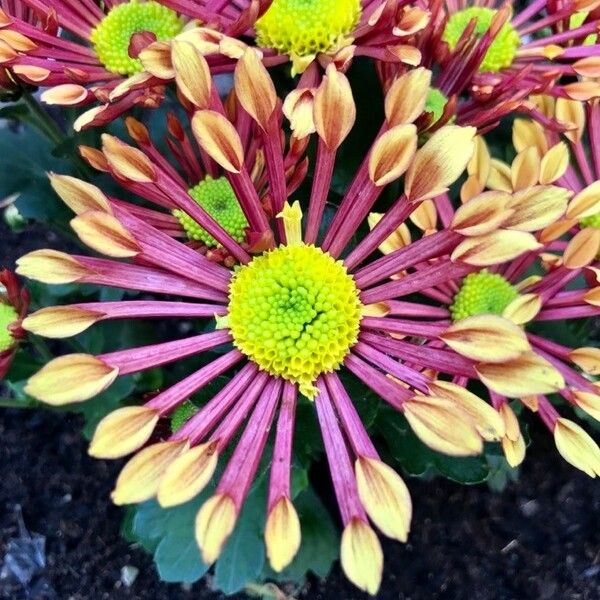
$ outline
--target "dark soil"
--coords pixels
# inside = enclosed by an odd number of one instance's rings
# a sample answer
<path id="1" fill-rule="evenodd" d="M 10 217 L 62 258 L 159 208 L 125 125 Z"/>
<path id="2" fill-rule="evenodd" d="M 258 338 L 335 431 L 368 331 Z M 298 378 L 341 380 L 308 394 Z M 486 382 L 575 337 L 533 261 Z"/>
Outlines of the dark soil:
<path id="1" fill-rule="evenodd" d="M 484 486 L 464 487 L 444 480 L 408 482 L 415 507 L 410 544 L 383 543 L 387 562 L 379 600 L 426 600 L 437 599 L 502 600 L 599 599 L 600 591 L 600 485 L 565 463 L 558 455 L 547 433 L 534 428 L 532 445 L 519 482 L 510 484 L 502 494 L 493 493 Z M 150 557 L 121 539 L 119 529 L 123 511 L 111 505 L 108 496 L 120 465 L 93 460 L 86 455 L 86 444 L 79 434 L 79 419 L 47 411 L 0 411 L 0 569 L 8 542 L 19 535 L 17 506 L 21 506 L 24 521 L 29 531 L 45 536 L 47 564 L 40 581 L 55 590 L 44 597 L 60 600 L 216 600 L 224 597 L 210 590 L 206 581 L 187 589 L 159 582 Z M 310 581 L 298 598 L 313 600 L 362 600 L 368 597 L 359 593 L 344 579 L 338 565 L 326 582 Z M 22 252 L 41 245 L 40 238 L 58 248 L 57 239 L 46 234 L 13 236 L 0 225 L 1 256 L 7 267 Z M 0 599 L 20 600 L 27 597 L 21 588 L 0 579 Z M 130 588 L 121 582 L 121 568 L 134 566 L 140 572 Z"/>
<path id="2" fill-rule="evenodd" d="M 424 599 L 571 599 L 594 600 L 600 597 L 600 486 L 561 461 L 544 432 L 534 431 L 534 445 L 519 482 L 511 484 L 503 494 L 496 494 L 483 487 L 464 487 L 442 480 L 430 482 L 408 481 L 416 508 L 409 545 L 385 543 L 386 566 L 380 599 Z M 47 567 L 42 575 L 57 593 L 49 598 L 64 600 L 181 600 L 215 600 L 223 596 L 209 590 L 204 582 L 187 589 L 159 582 L 149 556 L 122 540 L 118 532 L 122 514 L 108 499 L 119 465 L 90 459 L 78 431 L 80 424 L 76 418 L 40 411 L 5 411 L 0 418 L 0 562 L 9 540 L 19 536 L 16 506 L 20 504 L 27 529 L 46 536 Z M 299 598 L 315 600 L 357 600 L 367 597 L 355 591 L 336 567 L 327 582 L 312 581 L 301 593 Z M 19 600 L 26 597 L 19 588 L 0 581 L 0 599 Z M 123 587 L 120 570 L 128 565 L 139 569 L 138 577 L 130 588 Z"/>

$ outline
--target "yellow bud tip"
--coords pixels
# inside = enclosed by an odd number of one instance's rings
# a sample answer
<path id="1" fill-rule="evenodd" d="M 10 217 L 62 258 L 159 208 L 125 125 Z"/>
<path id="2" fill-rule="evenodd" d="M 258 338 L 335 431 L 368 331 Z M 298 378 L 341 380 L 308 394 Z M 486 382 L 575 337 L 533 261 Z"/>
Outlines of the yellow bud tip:
<path id="1" fill-rule="evenodd" d="M 158 486 L 157 499 L 160 505 L 166 508 L 182 504 L 190 500 L 202 491 L 212 478 L 218 462 L 219 454 L 216 450 L 216 442 L 213 441 L 196 446 L 177 457 L 167 468 Z"/>
<path id="2" fill-rule="evenodd" d="M 444 398 L 416 396 L 404 404 L 404 414 L 414 432 L 426 445 L 435 450 L 451 456 L 473 456 L 481 453 L 483 449 L 483 441 L 481 437 L 468 414 L 452 402 Z"/>
<path id="3" fill-rule="evenodd" d="M 446 398 L 454 403 L 470 417 L 472 422 L 483 439 L 487 441 L 500 441 L 505 434 L 505 425 L 502 416 L 490 405 L 474 394 L 460 386 L 446 381 L 436 381 L 428 386 L 431 393 L 440 398 Z"/>
<path id="4" fill-rule="evenodd" d="M 594 478 L 600 474 L 600 449 L 588 433 L 575 423 L 565 418 L 559 418 L 555 424 L 554 433 L 554 437 L 557 448 L 559 452 L 565 460 L 591 477 Z"/>
<path id="5" fill-rule="evenodd" d="M 274 506 L 268 516 L 265 531 L 265 540 L 268 558 L 271 566 L 275 572 L 280 572 L 290 564 L 298 551 L 301 543 L 301 535 L 300 522 L 296 510 L 288 498 L 282 496 Z"/>
<path id="6" fill-rule="evenodd" d="M 159 418 L 158 411 L 142 406 L 128 406 L 112 412 L 101 420 L 96 429 L 89 448 L 88 453 L 95 458 L 112 459 L 128 455 L 143 446 L 149 439 Z"/>
<path id="7" fill-rule="evenodd" d="M 341 562 L 343 570 L 350 581 L 360 589 L 372 595 L 377 594 L 381 582 L 383 566 L 383 553 L 378 539 L 375 533 L 369 525 L 363 521 L 355 518 L 344 529 L 341 542 Z"/>
<path id="8" fill-rule="evenodd" d="M 233 500 L 230 496 L 222 494 L 212 497 L 204 503 L 197 515 L 195 526 L 196 540 L 202 552 L 203 561 L 207 564 L 212 564 L 217 560 L 224 546 L 236 523 L 237 513 Z"/>
<path id="9" fill-rule="evenodd" d="M 379 460 L 361 457 L 356 460 L 355 470 L 359 495 L 362 503 L 370 518 L 381 531 L 385 535 L 403 542 L 407 541 L 412 514 L 412 503 L 408 489 L 401 477 L 390 467 Z"/>
<path id="10" fill-rule="evenodd" d="M 23 322 L 23 328 L 34 334 L 50 338 L 57 338 L 61 339 L 76 335 L 84 331 L 103 317 L 103 313 L 74 307 L 58 306 L 41 309 L 25 318 Z"/>
<path id="11" fill-rule="evenodd" d="M 115 504 L 120 505 L 143 502 L 155 496 L 160 482 L 168 466 L 174 461 L 176 457 L 187 449 L 188 445 L 187 440 L 160 442 L 146 447 L 129 460 L 120 473 L 114 490 L 110 496 Z"/>
<path id="12" fill-rule="evenodd" d="M 287 246 L 298 245 L 302 244 L 302 234 L 301 223 L 303 214 L 299 202 L 295 201 L 291 206 L 288 202 L 285 203 L 284 208 L 277 216 L 278 218 L 282 218 L 284 222 L 284 226 L 286 237 Z"/>
<path id="13" fill-rule="evenodd" d="M 84 354 L 73 354 L 55 358 L 30 378 L 25 388 L 26 393 L 42 402 L 55 406 L 59 406 L 84 401 L 100 393 L 112 384 L 118 375 L 118 369 L 111 367 L 95 357 Z"/>

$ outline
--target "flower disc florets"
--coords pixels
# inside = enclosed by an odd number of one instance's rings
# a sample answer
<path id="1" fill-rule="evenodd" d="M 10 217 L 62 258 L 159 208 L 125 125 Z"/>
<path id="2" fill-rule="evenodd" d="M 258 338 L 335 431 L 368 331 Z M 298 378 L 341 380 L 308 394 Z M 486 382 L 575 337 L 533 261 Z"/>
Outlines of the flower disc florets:
<path id="1" fill-rule="evenodd" d="M 188 191 L 191 197 L 239 243 L 245 240 L 245 229 L 249 226 L 232 187 L 227 179 L 223 177 L 217 179 L 207 176 L 204 180 Z M 219 246 L 218 242 L 191 217 L 179 208 L 172 212 L 185 231 L 189 239 L 200 241 L 210 247 L 215 247 Z"/>
<path id="2" fill-rule="evenodd" d="M 299 245 L 281 247 L 258 257 L 236 271 L 230 285 L 229 324 L 235 345 L 264 371 L 299 384 L 302 392 L 309 397 L 315 397 L 314 381 L 319 375 L 339 368 L 350 349 L 357 340 L 361 315 L 361 305 L 355 283 L 341 262 L 314 246 Z"/>
<path id="3" fill-rule="evenodd" d="M 511 66 L 521 42 L 518 33 L 510 23 L 505 23 L 500 30 L 488 49 L 479 69 L 482 72 L 498 72 Z M 487 32 L 497 11 L 486 7 L 471 7 L 452 14 L 447 23 L 442 39 L 454 50 L 461 36 L 472 19 L 477 19 L 474 33 L 481 36 Z"/>
<path id="4" fill-rule="evenodd" d="M 8 329 L 10 325 L 18 320 L 19 316 L 18 312 L 10 305 L 0 302 L 0 353 L 13 346 L 14 340 Z"/>
<path id="5" fill-rule="evenodd" d="M 300 56 L 307 56 L 329 51 L 335 48 L 353 31 L 361 15 L 361 0 L 275 0 L 256 24 L 259 45 L 275 49 L 282 53 Z"/>
<path id="6" fill-rule="evenodd" d="M 475 273 L 469 274 L 463 281 L 459 291 L 454 297 L 450 310 L 453 321 L 457 321 L 472 316 L 484 314 L 492 314 L 501 315 L 509 304 L 519 295 L 516 288 L 500 275 L 492 273 L 485 270 Z"/>
<path id="7" fill-rule="evenodd" d="M 154 34 L 159 42 L 171 39 L 182 30 L 183 24 L 177 13 L 153 0 L 146 2 L 139 2 L 133 0 L 127 3 L 116 5 L 92 32 L 91 37 L 98 58 L 108 71 L 124 75 L 132 75 L 142 70 L 141 62 L 136 58 L 132 58 L 129 53 L 129 48 L 132 36 L 137 33 L 148 32 Z"/>

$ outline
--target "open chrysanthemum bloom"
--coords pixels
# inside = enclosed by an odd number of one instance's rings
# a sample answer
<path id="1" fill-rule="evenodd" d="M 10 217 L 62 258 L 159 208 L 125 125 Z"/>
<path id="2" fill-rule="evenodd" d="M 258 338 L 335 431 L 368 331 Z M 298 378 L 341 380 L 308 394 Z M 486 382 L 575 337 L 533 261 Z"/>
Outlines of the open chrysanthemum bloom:
<path id="1" fill-rule="evenodd" d="M 491 159 L 484 141 L 477 137 L 476 152 L 468 167 L 469 177 L 461 189 L 463 205 L 455 211 L 447 198 L 423 205 L 410 218 L 429 235 L 424 239 L 445 239 L 458 233 L 471 235 L 454 249 L 452 259 L 468 262 L 476 268 L 469 274 L 422 291 L 432 305 L 422 307 L 422 314 L 432 326 L 452 322 L 439 337 L 466 360 L 446 365 L 444 373 L 452 375 L 454 384 L 465 385 L 471 380 L 480 380 L 488 389 L 492 404 L 504 417 L 506 429 L 502 444 L 510 465 L 518 465 L 524 458 L 525 444 L 509 400 L 515 398 L 537 414 L 554 435 L 558 449 L 565 459 L 592 477 L 600 474 L 600 450 L 585 431 L 569 420 L 561 417 L 548 396 L 557 393 L 570 405 L 580 408 L 596 419 L 600 419 L 600 390 L 594 378 L 600 371 L 600 351 L 594 347 L 571 348 L 552 337 L 546 324 L 560 320 L 565 327 L 579 319 L 600 316 L 599 270 L 593 266 L 595 255 L 583 241 L 557 242 L 545 234 L 560 224 L 564 216 L 581 204 L 581 195 L 573 197 L 573 191 L 553 184 L 563 177 L 568 161 L 565 144 L 546 150 L 539 156 L 537 147 L 527 145 L 521 149 L 511 166 Z M 517 125 L 517 146 L 525 139 L 536 140 L 536 135 L 523 135 L 528 130 L 522 122 Z M 427 344 L 439 348 L 439 340 L 431 339 Z M 407 240 L 407 231 L 398 233 L 397 238 Z"/>
<path id="2" fill-rule="evenodd" d="M 164 94 L 164 81 L 145 72 L 139 56 L 152 42 L 167 42 L 183 30 L 185 21 L 178 13 L 155 0 L 120 0 L 99 4 L 91 0 L 8 0 L 3 2 L 0 14 L 0 63 L 10 68 L 14 76 L 29 84 L 46 88 L 41 98 L 45 103 L 69 106 L 83 106 L 93 103 L 102 103 L 84 116 L 79 126 L 101 125 L 109 122 L 134 105 L 154 107 L 160 102 Z M 124 91 L 119 88 L 126 80 L 128 85 Z"/>
<path id="3" fill-rule="evenodd" d="M 256 45 L 262 49 L 266 64 L 275 64 L 291 60 L 293 74 L 302 73 L 316 58 L 325 65 L 332 61 L 343 67 L 355 56 L 370 56 L 383 61 L 402 62 L 413 66 L 419 64 L 420 56 L 418 49 L 408 43 L 412 35 L 426 26 L 429 21 L 429 12 L 408 1 L 390 2 L 383 0 L 278 0 L 253 2 L 244 0 L 235 3 L 207 0 L 162 0 L 164 4 L 220 30 L 228 36 L 255 38 Z"/>
<path id="4" fill-rule="evenodd" d="M 8 371 L 17 349 L 18 341 L 24 337 L 25 333 L 21 326 L 22 321 L 27 312 L 29 301 L 29 295 L 26 289 L 20 285 L 14 273 L 4 268 L 0 273 L 0 380 L 4 377 Z"/>
<path id="5" fill-rule="evenodd" d="M 19 259 L 19 273 L 49 283 L 91 283 L 189 299 L 135 300 L 47 307 L 26 318 L 24 328 L 41 335 L 60 338 L 77 334 L 100 320 L 130 318 L 206 318 L 202 332 L 188 338 L 94 356 L 79 353 L 56 358 L 28 381 L 27 392 L 54 406 L 87 400 L 108 387 L 117 377 L 203 354 L 206 365 L 141 405 L 126 407 L 112 413 L 99 424 L 89 451 L 96 457 L 112 458 L 136 452 L 119 476 L 112 498 L 121 505 L 156 497 L 163 506 L 173 506 L 193 498 L 213 476 L 220 456 L 234 446 L 211 499 L 203 505 L 196 520 L 196 536 L 206 563 L 217 559 L 239 516 L 275 422 L 265 537 L 270 564 L 279 571 L 291 561 L 299 546 L 301 534 L 290 491 L 290 466 L 296 404 L 312 402 L 318 417 L 344 527 L 341 544 L 342 565 L 349 578 L 361 588 L 375 594 L 381 578 L 382 552 L 369 519 L 386 535 L 405 541 L 410 526 L 411 504 L 407 489 L 398 475 L 381 461 L 344 386 L 342 375 L 356 378 L 405 416 L 417 435 L 433 449 L 460 457 L 480 453 L 484 440 L 501 440 L 505 424 L 494 409 L 459 386 L 433 381 L 427 370 L 445 371 L 445 364 L 465 363 L 453 349 L 423 347 L 422 339 L 440 338 L 448 326 L 432 325 L 420 318 L 421 306 L 397 300 L 440 282 L 451 281 L 473 271 L 473 266 L 449 256 L 464 235 L 450 231 L 448 238 L 428 237 L 371 261 L 372 254 L 418 206 L 439 195 L 460 176 L 473 150 L 474 129 L 451 126 L 440 129 L 419 149 L 414 120 L 424 111 L 427 85 L 389 99 L 387 117 L 372 147 L 325 230 L 323 224 L 336 153 L 354 123 L 355 108 L 347 78 L 330 65 L 304 109 L 291 110 L 293 120 L 312 123 L 318 139 L 312 189 L 305 203 L 289 203 L 281 138 L 282 108 L 266 69 L 253 49 L 245 52 L 235 70 L 235 94 L 256 128 L 255 140 L 264 158 L 269 199 L 262 202 L 250 175 L 239 132 L 222 105 L 200 52 L 188 52 L 177 73 L 180 94 L 193 108 L 192 129 L 205 161 L 230 183 L 256 243 L 245 247 L 185 191 L 180 194 L 158 158 L 106 137 L 102 158 L 120 180 L 141 190 L 166 195 L 237 260 L 233 270 L 213 261 L 89 184 L 55 176 L 55 187 L 77 214 L 72 225 L 84 243 L 113 259 L 73 256 L 50 250 L 35 251 Z M 231 379 L 200 410 L 166 440 L 153 435 L 157 423 L 220 375 L 228 373 Z M 353 238 L 384 189 L 404 175 L 403 191 L 374 229 L 355 244 Z M 388 277 L 403 270 L 411 273 L 390 285 Z"/>
<path id="6" fill-rule="evenodd" d="M 518 110 L 532 112 L 547 126 L 549 122 L 525 101 L 531 93 L 545 93 L 560 97 L 583 100 L 599 96 L 600 90 L 596 81 L 576 78 L 596 76 L 596 64 L 600 49 L 595 35 L 600 21 L 590 10 L 596 6 L 594 2 L 586 1 L 559 3 L 537 0 L 518 11 L 516 3 L 485 0 L 474 4 L 465 0 L 428 3 L 432 12 L 431 25 L 417 34 L 413 43 L 421 52 L 423 65 L 437 72 L 433 83 L 442 109 L 448 104 L 440 124 L 456 116 L 458 124 L 475 125 L 481 130 L 496 124 L 502 116 Z M 390 65 L 383 65 L 384 82 L 389 76 Z M 468 99 L 460 98 L 467 93 Z"/>

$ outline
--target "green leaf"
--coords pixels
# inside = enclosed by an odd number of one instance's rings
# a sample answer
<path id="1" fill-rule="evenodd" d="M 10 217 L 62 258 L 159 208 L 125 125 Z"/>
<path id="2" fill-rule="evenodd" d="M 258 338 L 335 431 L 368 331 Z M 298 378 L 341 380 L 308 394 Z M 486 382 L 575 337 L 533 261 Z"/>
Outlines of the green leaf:
<path id="1" fill-rule="evenodd" d="M 44 222 L 66 222 L 69 217 L 69 211 L 52 190 L 45 171 L 69 172 L 69 164 L 52 157 L 52 145 L 29 126 L 18 130 L 3 128 L 0 137 L 0 151 L 2 170 L 5 176 L 0 179 L 0 199 L 17 194 L 16 206 L 24 218 Z"/>
<path id="2" fill-rule="evenodd" d="M 210 486 L 189 503 L 174 508 L 164 509 L 154 500 L 136 506 L 130 530 L 131 537 L 139 542 L 148 552 L 153 552 L 156 565 L 161 580 L 168 582 L 177 582 L 192 583 L 200 579 L 210 568 L 203 562 L 195 538 L 194 531 L 195 517 L 201 505 L 213 493 L 213 488 Z"/>

